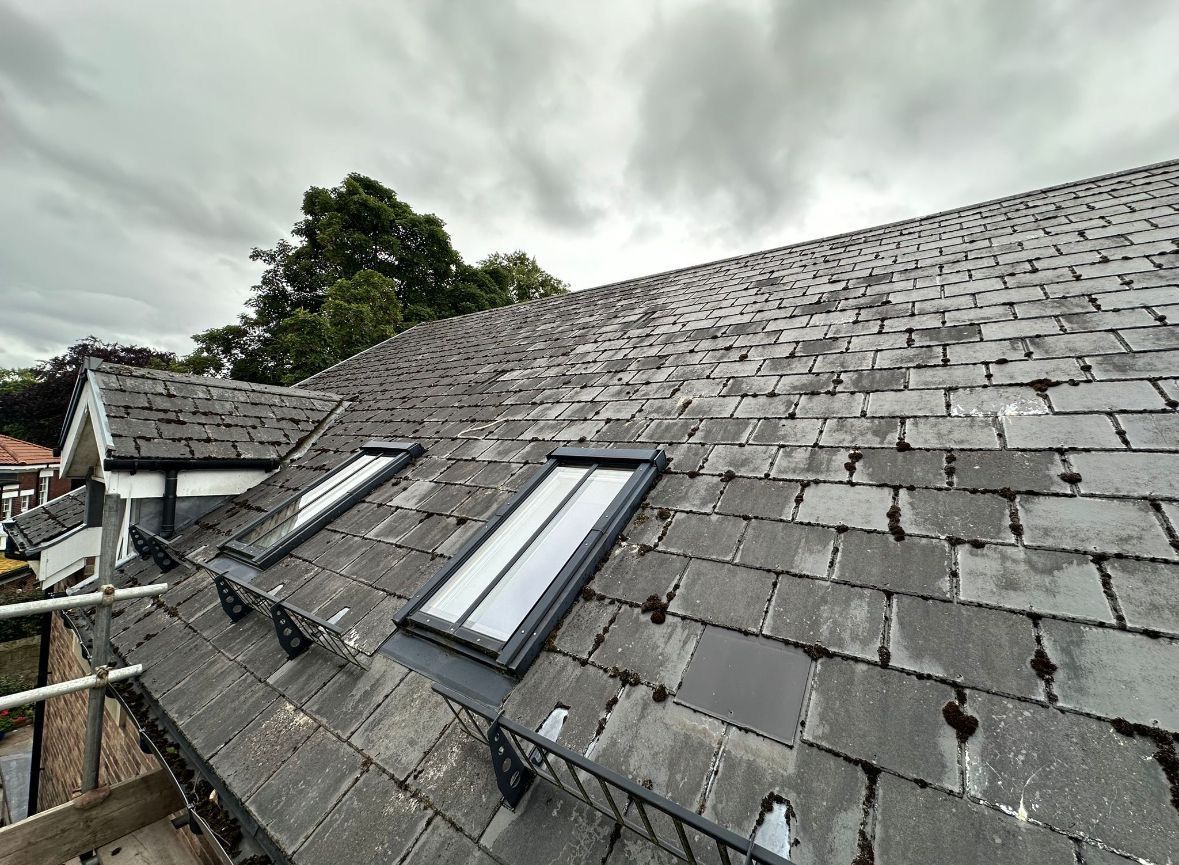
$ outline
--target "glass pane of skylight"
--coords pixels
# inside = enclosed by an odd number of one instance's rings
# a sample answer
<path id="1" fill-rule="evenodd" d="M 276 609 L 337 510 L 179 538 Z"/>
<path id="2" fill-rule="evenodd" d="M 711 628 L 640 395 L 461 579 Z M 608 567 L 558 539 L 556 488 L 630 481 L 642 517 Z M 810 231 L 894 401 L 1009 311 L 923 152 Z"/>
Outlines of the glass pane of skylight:
<path id="1" fill-rule="evenodd" d="M 557 466 L 531 493 L 445 583 L 422 608 L 423 612 L 453 622 L 458 620 L 551 515 L 589 470 L 587 467 Z"/>
<path id="2" fill-rule="evenodd" d="M 282 508 L 241 538 L 242 542 L 264 548 L 272 546 L 287 535 L 305 525 L 353 491 L 359 488 L 370 478 L 384 468 L 392 457 L 381 455 L 362 454 Z"/>
<path id="3" fill-rule="evenodd" d="M 619 493 L 632 475 L 632 470 L 598 469 L 528 548 L 467 620 L 466 627 L 499 640 L 507 640 L 517 628 Z"/>

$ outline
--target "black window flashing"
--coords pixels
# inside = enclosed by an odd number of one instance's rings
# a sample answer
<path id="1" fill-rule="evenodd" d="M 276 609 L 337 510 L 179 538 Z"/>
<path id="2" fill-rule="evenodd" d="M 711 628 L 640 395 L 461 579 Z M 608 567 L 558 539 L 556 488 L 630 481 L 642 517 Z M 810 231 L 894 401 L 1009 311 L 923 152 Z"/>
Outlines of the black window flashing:
<path id="1" fill-rule="evenodd" d="M 291 495 L 246 526 L 220 547 L 223 553 L 260 570 L 264 570 L 357 503 L 373 490 L 390 479 L 423 453 L 424 449 L 419 443 L 403 442 L 368 441 L 346 460 L 305 488 Z M 305 524 L 291 531 L 270 545 L 260 546 L 244 541 L 254 530 L 284 510 L 298 503 L 300 499 L 328 481 L 364 455 L 380 455 L 394 458 L 376 472 Z"/>
<path id="2" fill-rule="evenodd" d="M 513 497 L 494 513 L 489 521 L 457 552 L 449 562 L 400 609 L 393 619 L 402 631 L 426 639 L 513 676 L 522 675 L 539 654 L 548 635 L 572 606 L 587 579 L 616 543 L 621 532 L 659 474 L 667 467 L 667 457 L 661 449 L 607 449 L 560 447 L 550 453 L 548 461 Z M 494 535 L 505 522 L 558 467 L 571 465 L 629 469 L 632 474 L 514 631 L 507 639 L 500 642 L 426 613 L 422 609 L 478 549 Z"/>

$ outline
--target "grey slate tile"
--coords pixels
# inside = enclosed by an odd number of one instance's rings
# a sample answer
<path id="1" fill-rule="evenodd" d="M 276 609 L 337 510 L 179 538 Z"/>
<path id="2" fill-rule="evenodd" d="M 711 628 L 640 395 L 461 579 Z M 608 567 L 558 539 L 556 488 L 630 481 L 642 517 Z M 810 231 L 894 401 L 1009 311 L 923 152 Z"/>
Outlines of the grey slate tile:
<path id="1" fill-rule="evenodd" d="M 1053 406 L 1057 411 L 1071 412 L 1161 410 L 1165 408 L 1164 400 L 1148 383 L 1140 381 L 1118 382 L 1085 382 L 1073 387 L 1061 387 L 1052 389 L 1050 396 Z"/>
<path id="2" fill-rule="evenodd" d="M 797 520 L 833 526 L 844 525 L 885 531 L 888 527 L 887 513 L 892 504 L 892 492 L 889 488 L 873 486 L 820 483 L 808 486 L 803 493 L 803 500 L 798 510 Z"/>
<path id="3" fill-rule="evenodd" d="M 836 532 L 820 527 L 751 519 L 737 559 L 738 563 L 771 570 L 825 576 Z"/>
<path id="4" fill-rule="evenodd" d="M 724 485 L 724 492 L 717 507 L 717 512 L 738 516 L 751 516 L 772 519 L 788 519 L 795 505 L 794 500 L 800 490 L 797 483 L 772 480 L 745 478 L 735 478 Z"/>
<path id="5" fill-rule="evenodd" d="M 599 720 L 607 713 L 607 703 L 618 694 L 620 683 L 595 666 L 583 665 L 572 659 L 550 652 L 542 652 L 521 682 L 514 688 L 505 702 L 505 712 L 512 718 L 535 729 L 539 728 L 554 709 L 561 705 L 569 710 L 558 740 L 560 744 L 583 753 L 595 735 Z"/>
<path id="6" fill-rule="evenodd" d="M 430 679 L 412 672 L 398 684 L 389 695 L 356 730 L 348 740 L 351 744 L 363 751 L 400 781 L 404 780 L 438 739 L 453 717 L 444 700 L 432 691 Z"/>
<path id="7" fill-rule="evenodd" d="M 379 769 L 373 768 L 364 774 L 360 779 L 328 813 L 319 827 L 294 855 L 296 865 L 336 865 L 341 862 L 364 862 L 395 861 L 405 854 L 427 823 L 429 812 L 391 778 Z"/>
<path id="8" fill-rule="evenodd" d="M 370 669 L 364 670 L 350 664 L 342 666 L 315 695 L 304 704 L 305 710 L 345 738 L 356 730 L 408 674 L 407 670 L 381 654 L 372 657 Z"/>
<path id="9" fill-rule="evenodd" d="M 712 760 L 720 741 L 722 726 L 720 722 L 670 701 L 654 702 L 649 689 L 641 686 L 626 688 L 611 714 L 599 741 L 589 756 L 597 763 L 620 772 L 628 777 L 651 781 L 653 790 L 678 802 L 686 802 L 693 806 L 703 796 Z"/>
<path id="10" fill-rule="evenodd" d="M 989 418 L 959 417 L 919 417 L 909 419 L 905 428 L 905 439 L 915 448 L 994 448 L 998 446 L 997 436 L 993 422 Z"/>
<path id="11" fill-rule="evenodd" d="M 487 826 L 501 801 L 487 745 L 469 735 L 456 723 L 452 723 L 408 780 L 408 786 L 422 794 L 431 805 L 468 835 L 477 838 Z"/>
<path id="12" fill-rule="evenodd" d="M 606 856 L 614 823 L 599 812 L 548 784 L 535 784 L 515 812 L 501 807 L 480 839 L 480 844 L 491 851 L 498 861 L 511 865 L 531 865 L 542 862 L 558 862 L 570 865 L 599 865 Z"/>
<path id="13" fill-rule="evenodd" d="M 1164 862 L 1179 838 L 1179 814 L 1168 804 L 1169 792 L 1158 764 L 1152 759 L 1155 747 L 1149 739 L 1122 736 L 1107 722 L 984 694 L 971 694 L 967 709 L 979 718 L 978 732 L 968 741 L 967 781 L 969 793 L 1014 811 L 1024 811 L 1030 819 L 1085 836 L 1150 861 Z"/>
<path id="14" fill-rule="evenodd" d="M 1113 617 L 1102 588 L 1100 574 L 1088 558 L 1075 554 L 997 545 L 992 544 L 980 549 L 965 545 L 958 548 L 961 598 L 985 604 L 1050 615 L 1054 614 L 1112 622 Z"/>
<path id="15" fill-rule="evenodd" d="M 996 386 L 977 388 L 962 388 L 950 392 L 950 415 L 957 416 L 979 417 L 992 416 L 1007 417 L 1017 415 L 1039 415 L 1048 414 L 1049 410 L 1046 402 L 1032 388 L 1013 386 Z"/>
<path id="16" fill-rule="evenodd" d="M 1077 497 L 1064 498 L 1044 496 L 1020 495 L 1018 502 L 1026 542 L 1036 545 L 1164 558 L 1176 558 L 1177 554 L 1170 544 L 1151 507 L 1145 502 Z"/>
<path id="17" fill-rule="evenodd" d="M 950 588 L 949 573 L 952 567 L 952 561 L 948 545 L 942 541 L 909 536 L 900 542 L 893 541 L 892 535 L 854 531 L 849 531 L 842 536 L 833 578 L 837 580 L 889 590 L 938 597 L 949 597 Z"/>
<path id="18" fill-rule="evenodd" d="M 609 667 L 630 670 L 638 674 L 646 682 L 664 684 L 672 690 L 677 688 L 704 626 L 675 616 L 667 616 L 662 624 L 654 624 L 648 615 L 644 615 L 634 608 L 628 607 L 621 610 L 614 625 L 606 635 L 606 639 L 593 655 L 594 662 Z M 681 596 L 677 594 L 671 609 L 677 611 Z M 729 591 L 727 586 L 723 589 L 713 583 L 712 592 Z"/>
<path id="19" fill-rule="evenodd" d="M 958 747 L 954 732 L 942 718 L 942 706 L 954 698 L 953 690 L 947 685 L 921 680 L 901 672 L 843 659 L 825 659 L 818 663 L 804 738 L 808 741 L 905 775 L 954 789 L 959 788 Z"/>
<path id="20" fill-rule="evenodd" d="M 1003 418 L 1003 426 L 1008 446 L 1015 448 L 1104 448 L 1120 449 L 1124 447 L 1109 419 L 1102 415 L 1046 415 L 1042 416 L 1012 416 Z"/>
<path id="21" fill-rule="evenodd" d="M 298 747 L 284 763 L 247 799 L 247 807 L 283 849 L 295 850 L 318 824 L 327 809 L 333 806 L 361 775 L 363 758 L 359 753 L 347 747 L 321 728 Z"/>
<path id="22" fill-rule="evenodd" d="M 996 810 L 932 789 L 919 789 L 915 784 L 886 775 L 881 778 L 874 861 L 880 865 L 906 865 L 913 862 L 952 862 L 956 865 L 988 865 L 999 861 L 1009 865 L 1075 865 L 1072 842 L 1065 836 L 1015 819 Z"/>
<path id="23" fill-rule="evenodd" d="M 1075 471 L 1081 474 L 1080 489 L 1087 494 L 1107 494 L 1129 496 L 1140 498 L 1150 497 L 1179 498 L 1179 454 L 1099 453 L 1077 453 L 1071 459 Z"/>
<path id="24" fill-rule="evenodd" d="M 921 534 L 971 539 L 1010 541 L 1012 537 L 1007 501 L 997 495 L 954 490 L 943 491 L 931 490 L 901 490 L 898 501 L 901 511 L 901 523 L 906 531 Z"/>
<path id="25" fill-rule="evenodd" d="M 660 544 L 661 548 L 667 551 L 692 554 L 706 554 L 711 557 L 727 559 L 732 557 L 745 527 L 744 521 L 735 517 L 715 515 L 708 516 L 688 513 L 680 513 L 675 515 Z"/>
<path id="26" fill-rule="evenodd" d="M 448 865 L 495 865 L 495 860 L 473 841 L 455 829 L 444 820 L 434 819 L 419 838 L 409 855 L 407 861 L 411 861 L 448 863 Z"/>
<path id="27" fill-rule="evenodd" d="M 654 551 L 643 551 L 631 544 L 620 544 L 594 577 L 590 585 L 593 589 L 608 596 L 641 604 L 650 594 L 664 595 L 675 583 L 686 568 L 689 562 L 687 557 Z"/>
<path id="28" fill-rule="evenodd" d="M 775 793 L 789 800 L 792 813 L 790 828 L 792 847 L 788 857 L 797 865 L 818 865 L 829 862 L 850 862 L 855 852 L 865 784 L 864 772 L 846 761 L 806 744 L 787 749 L 763 737 L 734 728 L 728 731 L 703 815 L 744 837 L 749 837 L 766 794 Z"/>
<path id="29" fill-rule="evenodd" d="M 990 609 L 900 596 L 896 598 L 891 633 L 892 663 L 897 666 L 948 678 L 970 687 L 982 688 L 1034 698 L 1041 698 L 1041 684 L 1030 665 L 1036 646 L 1032 625 L 1026 616 Z"/>
<path id="30" fill-rule="evenodd" d="M 763 632 L 768 635 L 806 644 L 819 644 L 833 651 L 876 659 L 884 622 L 887 601 L 883 592 L 827 582 L 784 575 L 779 579 L 771 601 Z"/>
<path id="31" fill-rule="evenodd" d="M 1127 624 L 1133 627 L 1159 630 L 1179 635 L 1179 604 L 1174 600 L 1179 589 L 1179 565 L 1140 561 L 1111 559 L 1104 564 L 1111 576 L 1120 607 L 1125 616 Z"/>
<path id="32" fill-rule="evenodd" d="M 741 630 L 755 631 L 760 627 L 773 582 L 771 575 L 759 570 L 702 560 L 693 560 L 689 565 L 680 583 L 670 609 L 683 615 Z"/>
<path id="33" fill-rule="evenodd" d="M 314 721 L 287 700 L 276 700 L 245 728 L 234 736 L 210 761 L 212 767 L 241 800 L 247 799 L 293 753 L 309 738 L 316 728 Z"/>
<path id="34" fill-rule="evenodd" d="M 1118 414 L 1118 421 L 1126 432 L 1131 446 L 1135 448 L 1144 449 L 1179 450 L 1179 414 L 1141 413 L 1143 414 Z"/>
<path id="35" fill-rule="evenodd" d="M 1135 723 L 1160 726 L 1171 731 L 1179 727 L 1179 705 L 1172 697 L 1179 692 L 1179 642 L 1165 638 L 1155 639 L 1138 634 L 1046 619 L 1043 623 L 1044 644 L 1049 656 L 1056 665 L 1055 682 L 1061 705 L 1112 718 L 1121 717 Z"/>

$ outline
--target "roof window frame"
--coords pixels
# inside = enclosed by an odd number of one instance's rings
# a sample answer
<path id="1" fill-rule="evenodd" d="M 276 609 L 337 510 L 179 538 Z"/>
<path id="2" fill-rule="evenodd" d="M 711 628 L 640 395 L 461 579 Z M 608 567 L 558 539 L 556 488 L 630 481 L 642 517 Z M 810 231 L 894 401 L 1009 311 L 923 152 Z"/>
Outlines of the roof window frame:
<path id="1" fill-rule="evenodd" d="M 426 584 L 421 587 L 393 617 L 400 630 L 435 642 L 513 676 L 520 676 L 534 661 L 554 627 L 564 617 L 601 561 L 610 553 L 644 497 L 669 462 L 663 449 L 633 449 L 560 447 L 552 451 L 540 470 L 497 511 Z M 532 534 L 457 619 L 460 623 L 467 620 L 592 475 L 594 469 L 627 469 L 632 473 L 508 638 L 499 640 L 426 612 L 422 609 L 485 543 L 492 539 L 505 523 L 559 467 L 580 465 L 591 469 L 532 530 Z"/>
<path id="2" fill-rule="evenodd" d="M 292 494 L 253 520 L 220 546 L 220 551 L 224 554 L 261 571 L 266 569 L 355 505 L 373 490 L 392 478 L 425 452 L 423 446 L 415 442 L 394 442 L 373 440 L 365 443 L 354 453 L 306 487 Z M 261 525 L 317 488 L 327 484 L 366 454 L 390 457 L 388 463 L 349 491 L 306 523 L 266 546 L 251 544 L 242 540 Z"/>

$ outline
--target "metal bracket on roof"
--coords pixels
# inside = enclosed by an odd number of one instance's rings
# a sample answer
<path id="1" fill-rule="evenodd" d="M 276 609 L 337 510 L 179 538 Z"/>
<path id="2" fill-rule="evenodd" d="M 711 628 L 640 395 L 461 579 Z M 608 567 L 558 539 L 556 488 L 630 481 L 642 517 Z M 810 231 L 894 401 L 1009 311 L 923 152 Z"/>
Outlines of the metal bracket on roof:
<path id="1" fill-rule="evenodd" d="M 165 541 L 154 534 L 134 525 L 129 528 L 129 535 L 136 551 L 142 558 L 151 558 L 162 573 L 166 573 L 178 567 L 180 563 L 179 559 L 173 555 L 171 547 Z"/>
<path id="2" fill-rule="evenodd" d="M 312 643 L 299 627 L 286 608 L 281 604 L 275 604 L 271 610 L 271 616 L 275 629 L 277 637 L 289 660 L 293 660 L 309 649 Z"/>
<path id="3" fill-rule="evenodd" d="M 498 788 L 508 809 L 514 810 L 535 778 L 535 773 L 526 761 L 520 757 L 497 720 L 488 727 L 487 738 L 491 753 Z"/>
<path id="4" fill-rule="evenodd" d="M 213 579 L 223 611 L 234 622 L 240 621 L 252 611 L 250 606 L 244 601 L 242 597 L 224 576 L 215 575 Z"/>

